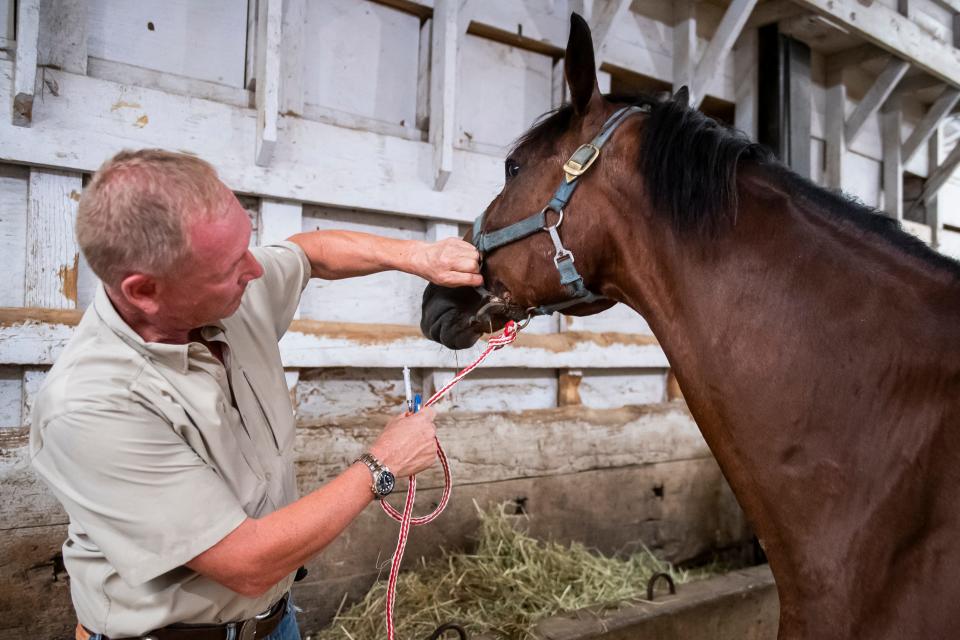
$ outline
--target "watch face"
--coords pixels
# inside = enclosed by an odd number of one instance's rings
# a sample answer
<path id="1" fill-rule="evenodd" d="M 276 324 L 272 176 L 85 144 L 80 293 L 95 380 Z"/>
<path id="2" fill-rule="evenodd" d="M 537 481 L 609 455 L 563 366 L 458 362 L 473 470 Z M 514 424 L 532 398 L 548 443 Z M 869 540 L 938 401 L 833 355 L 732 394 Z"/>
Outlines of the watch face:
<path id="1" fill-rule="evenodd" d="M 378 495 L 385 496 L 392 492 L 395 486 L 395 477 L 393 473 L 389 471 L 381 471 L 376 479 L 376 487 Z"/>

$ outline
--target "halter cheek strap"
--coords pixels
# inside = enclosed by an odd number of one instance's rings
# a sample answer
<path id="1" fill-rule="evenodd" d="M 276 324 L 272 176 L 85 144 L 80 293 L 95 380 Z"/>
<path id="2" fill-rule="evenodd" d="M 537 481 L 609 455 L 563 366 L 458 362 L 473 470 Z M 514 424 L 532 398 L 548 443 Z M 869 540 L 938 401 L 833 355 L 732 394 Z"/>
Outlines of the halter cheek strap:
<path id="1" fill-rule="evenodd" d="M 539 212 L 501 229 L 490 232 L 483 232 L 483 215 L 476 218 L 473 225 L 472 242 L 483 257 L 498 248 L 518 241 L 540 231 L 547 231 L 555 247 L 554 262 L 569 298 L 562 302 L 537 307 L 531 310 L 534 315 L 548 315 L 574 305 L 591 303 L 605 298 L 588 290 L 575 266 L 574 254 L 563 246 L 558 230 L 564 218 L 564 211 L 577 187 L 580 179 L 589 169 L 600 155 L 601 150 L 618 126 L 628 117 L 639 112 L 650 112 L 650 106 L 645 105 L 624 107 L 615 112 L 604 124 L 597 136 L 589 143 L 580 146 L 564 165 L 564 177 L 547 206 Z M 547 226 L 547 212 L 552 210 L 560 215 L 558 221 L 554 225 Z M 485 297 L 490 297 L 490 293 L 483 287 L 477 287 L 478 292 Z"/>

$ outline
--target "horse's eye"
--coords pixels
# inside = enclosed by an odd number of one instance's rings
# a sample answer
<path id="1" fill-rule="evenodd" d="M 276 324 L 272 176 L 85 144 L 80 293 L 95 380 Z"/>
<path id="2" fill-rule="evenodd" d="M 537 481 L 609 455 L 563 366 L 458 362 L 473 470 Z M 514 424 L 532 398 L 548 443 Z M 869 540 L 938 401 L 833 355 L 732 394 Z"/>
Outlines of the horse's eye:
<path id="1" fill-rule="evenodd" d="M 520 169 L 520 165 L 515 161 L 509 158 L 505 162 L 505 175 L 507 180 L 514 177 L 518 174 Z"/>

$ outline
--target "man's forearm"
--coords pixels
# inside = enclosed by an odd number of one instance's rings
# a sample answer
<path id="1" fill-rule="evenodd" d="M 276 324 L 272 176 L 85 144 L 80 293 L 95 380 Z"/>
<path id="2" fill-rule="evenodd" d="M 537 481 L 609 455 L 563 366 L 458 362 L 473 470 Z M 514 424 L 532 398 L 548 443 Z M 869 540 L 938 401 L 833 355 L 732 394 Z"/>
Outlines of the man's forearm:
<path id="1" fill-rule="evenodd" d="M 372 500 L 370 471 L 363 464 L 357 463 L 323 486 L 291 504 L 262 518 L 256 519 L 249 518 L 216 545 L 192 560 L 187 566 L 248 597 L 257 597 L 291 573 L 335 539 Z"/>
<path id="2" fill-rule="evenodd" d="M 312 267 L 312 276 L 330 280 L 371 274 L 387 270 L 396 270 L 417 274 L 414 257 L 417 250 L 425 244 L 417 241 L 388 238 L 366 233 L 350 231 L 313 231 L 294 235 L 289 239 L 303 248 Z"/>

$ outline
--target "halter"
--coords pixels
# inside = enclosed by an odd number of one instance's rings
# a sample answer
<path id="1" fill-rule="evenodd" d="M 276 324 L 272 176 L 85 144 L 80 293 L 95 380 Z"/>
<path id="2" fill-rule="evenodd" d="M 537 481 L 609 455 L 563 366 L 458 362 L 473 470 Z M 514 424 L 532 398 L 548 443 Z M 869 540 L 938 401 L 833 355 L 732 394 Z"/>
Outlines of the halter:
<path id="1" fill-rule="evenodd" d="M 565 288 L 569 296 L 567 300 L 557 303 L 532 307 L 527 310 L 527 320 L 537 315 L 548 315 L 575 305 L 607 299 L 585 288 L 582 276 L 576 271 L 574 254 L 563 246 L 558 230 L 564 219 L 564 211 L 579 183 L 579 179 L 586 173 L 598 158 L 601 150 L 618 126 L 635 113 L 651 111 L 649 105 L 622 107 L 608 118 L 598 134 L 590 143 L 581 145 L 564 164 L 564 178 L 548 203 L 542 210 L 506 227 L 490 232 L 482 232 L 484 215 L 477 216 L 473 225 L 472 242 L 483 258 L 496 249 L 515 242 L 541 231 L 548 233 L 555 247 L 554 262 L 560 276 L 560 282 Z M 507 306 L 504 302 L 484 287 L 480 286 L 475 288 L 482 297 L 484 303 L 476 314 L 476 319 L 493 306 Z M 547 225 L 547 212 L 552 210 L 560 216 L 554 225 Z"/>

